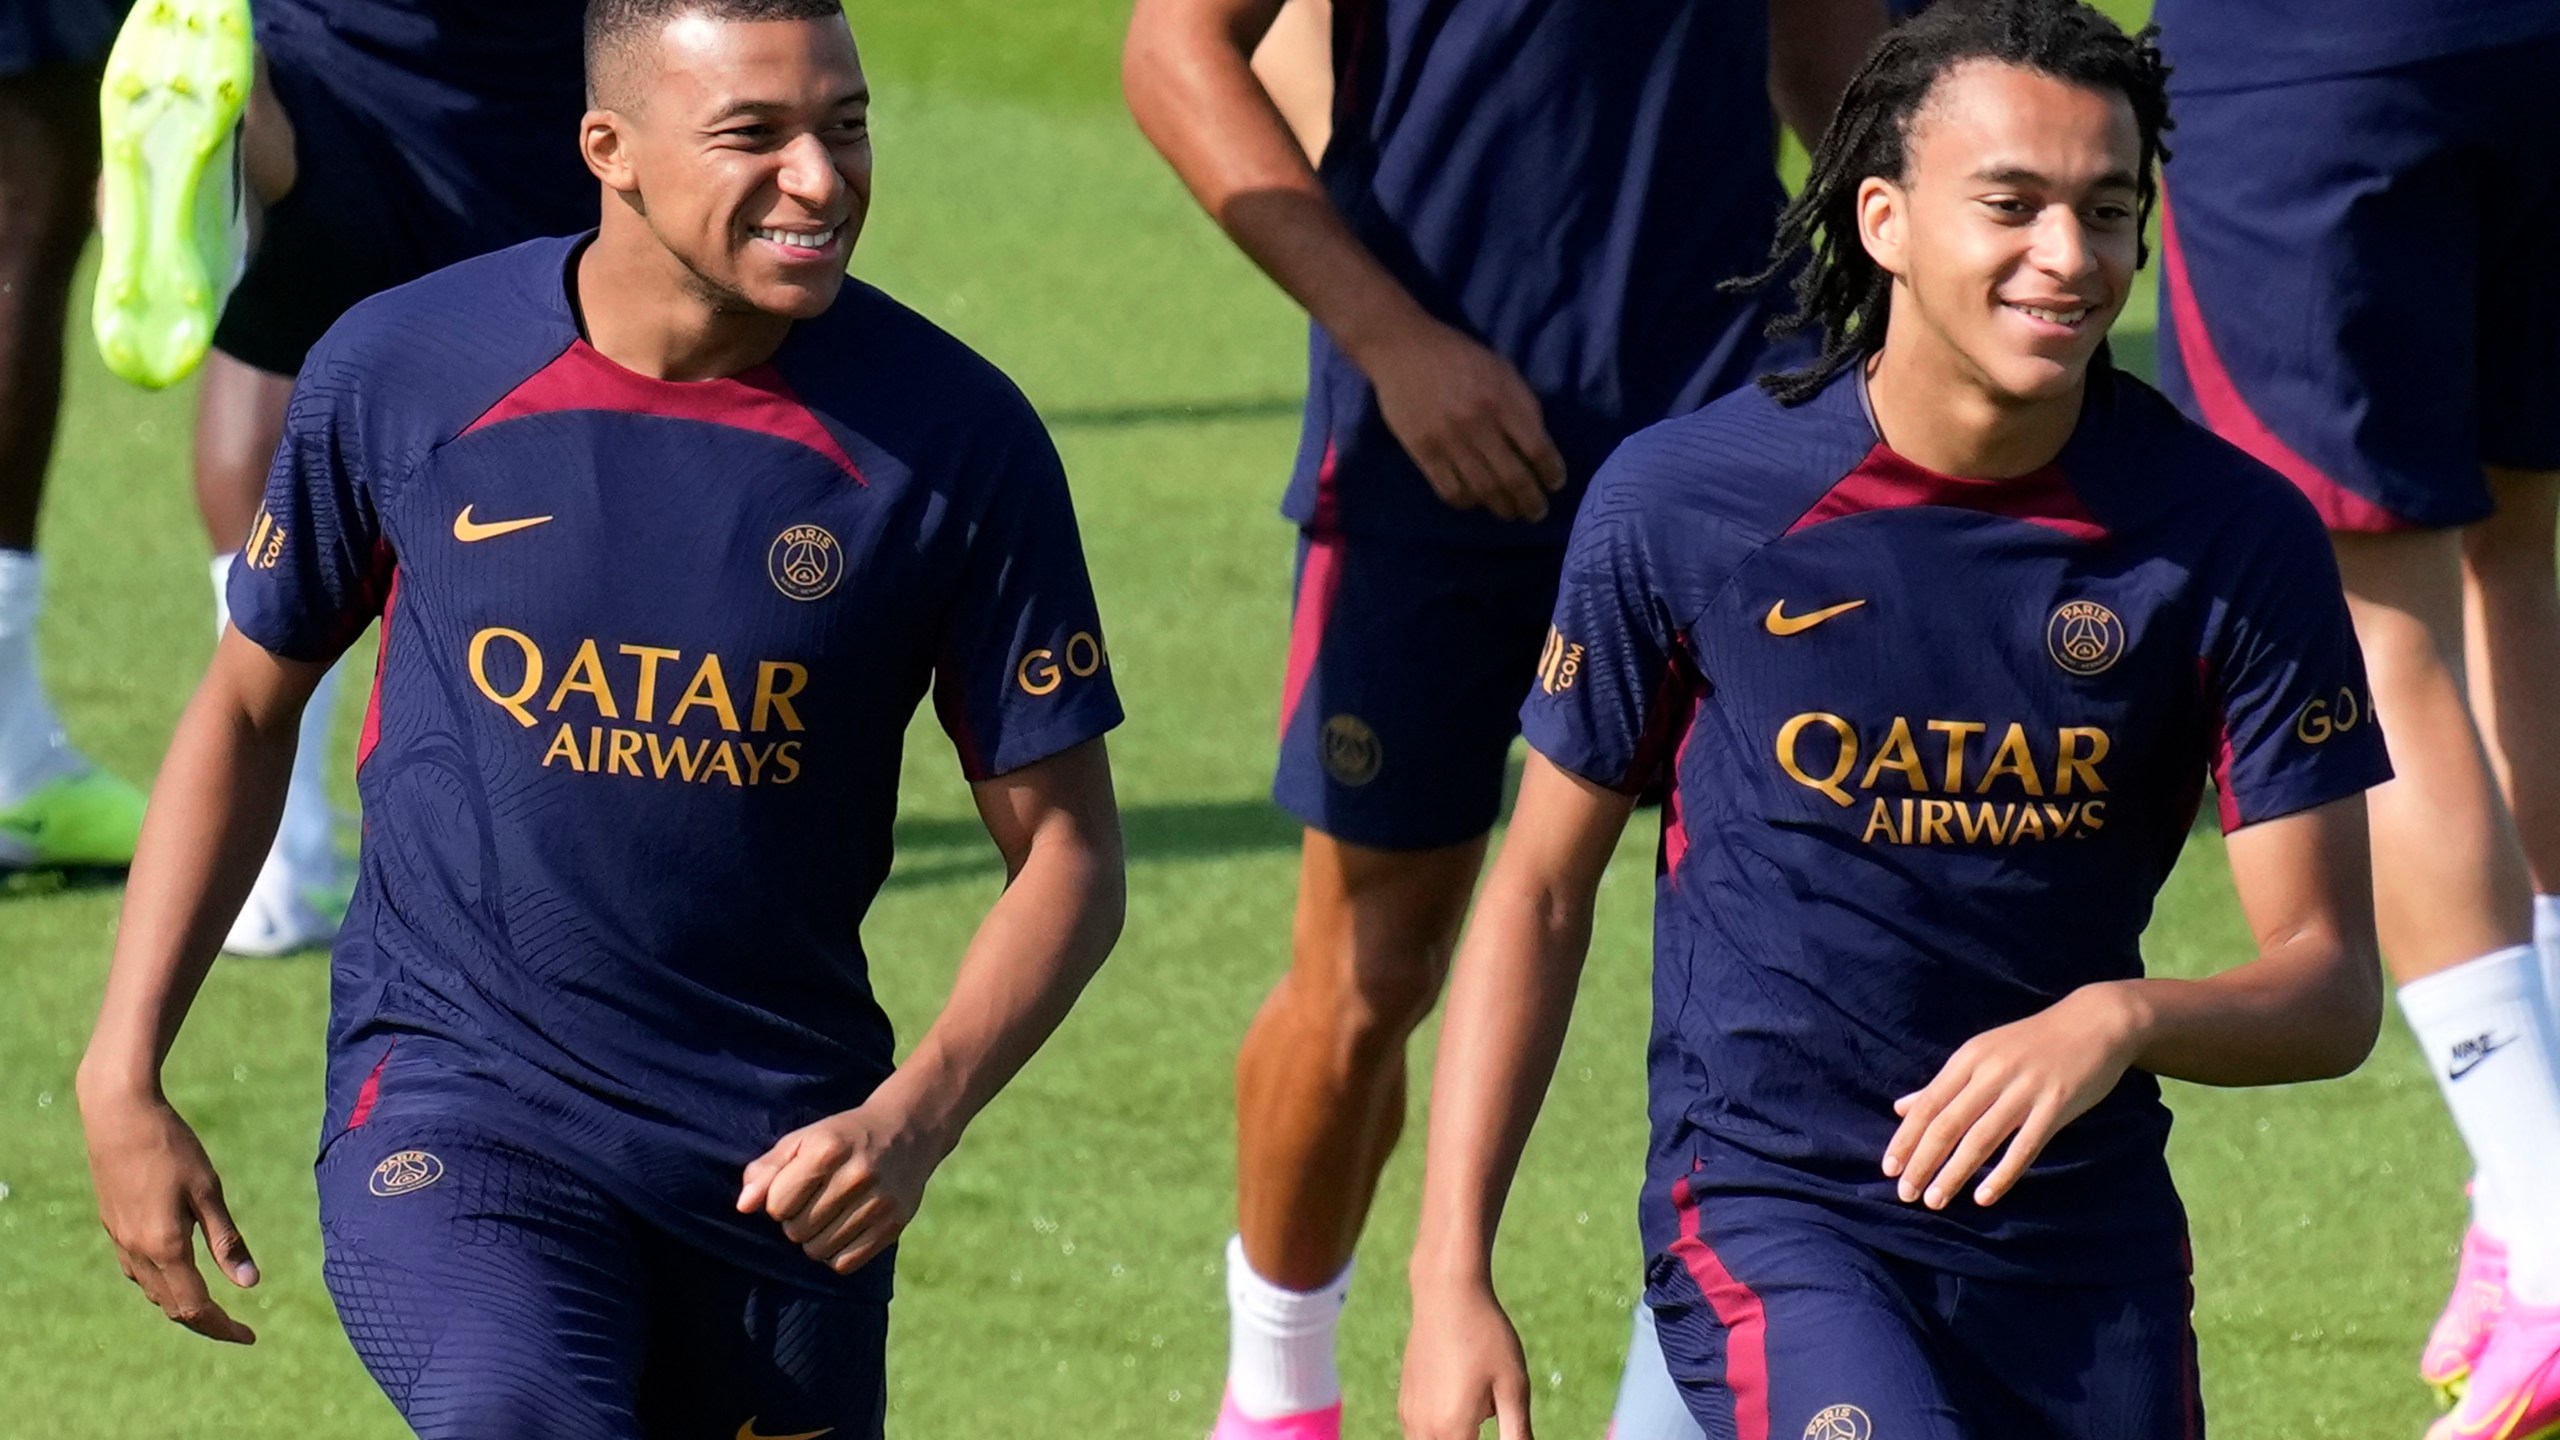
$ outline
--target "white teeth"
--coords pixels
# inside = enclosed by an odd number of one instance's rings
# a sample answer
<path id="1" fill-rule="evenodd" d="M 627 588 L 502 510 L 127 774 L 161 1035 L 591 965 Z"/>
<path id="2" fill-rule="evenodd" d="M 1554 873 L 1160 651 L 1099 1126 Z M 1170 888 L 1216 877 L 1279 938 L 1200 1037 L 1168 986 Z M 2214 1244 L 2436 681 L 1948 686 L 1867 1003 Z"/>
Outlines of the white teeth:
<path id="1" fill-rule="evenodd" d="M 762 228 L 751 229 L 751 236 L 772 243 L 800 248 L 822 249 L 833 243 L 840 226 L 822 231 L 798 231 Z"/>
<path id="2" fill-rule="evenodd" d="M 2088 306 L 2070 310 L 2055 310 L 2023 305 L 2018 305 L 2014 307 L 2031 316 L 2049 323 L 2070 326 L 2079 324 L 2089 313 Z"/>

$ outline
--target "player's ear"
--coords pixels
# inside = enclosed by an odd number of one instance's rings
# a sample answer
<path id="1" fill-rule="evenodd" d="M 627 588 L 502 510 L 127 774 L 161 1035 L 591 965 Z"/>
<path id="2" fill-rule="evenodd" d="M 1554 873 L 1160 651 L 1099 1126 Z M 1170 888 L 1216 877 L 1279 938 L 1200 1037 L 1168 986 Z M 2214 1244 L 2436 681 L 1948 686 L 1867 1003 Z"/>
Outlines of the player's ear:
<path id="1" fill-rule="evenodd" d="M 1860 183 L 1856 199 L 1856 213 L 1860 242 L 1871 259 L 1884 271 L 1899 278 L 1904 272 L 1903 257 L 1907 239 L 1909 196 L 1900 185 L 1881 177 L 1869 176 Z"/>
<path id="2" fill-rule="evenodd" d="M 626 194 L 637 190 L 637 181 L 631 161 L 625 118 L 615 110 L 598 108 L 588 111 L 582 119 L 580 146 L 586 164 L 605 186 Z"/>

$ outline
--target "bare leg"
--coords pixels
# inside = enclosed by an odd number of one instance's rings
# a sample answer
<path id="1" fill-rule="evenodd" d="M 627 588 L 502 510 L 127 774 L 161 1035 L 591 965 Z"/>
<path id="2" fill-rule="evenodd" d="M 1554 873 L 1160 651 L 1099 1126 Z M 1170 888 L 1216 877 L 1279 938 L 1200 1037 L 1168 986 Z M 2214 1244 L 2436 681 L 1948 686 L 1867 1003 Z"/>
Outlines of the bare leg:
<path id="1" fill-rule="evenodd" d="M 2493 516 L 2465 532 L 2464 547 L 2470 697 L 2493 770 L 2510 807 L 2536 891 L 2560 895 L 2560 565 L 2555 520 L 2560 518 L 2560 474 L 2493 471 L 2489 475 L 2498 506 Z"/>
<path id="2" fill-rule="evenodd" d="M 57 66 L 0 80 L 0 550 L 33 551 L 41 496 L 60 409 L 65 330 L 72 276 L 90 224 L 90 193 L 99 158 L 95 98 L 99 72 L 95 67 Z"/>
<path id="3" fill-rule="evenodd" d="M 1247 1034 L 1238 1062 L 1239 1230 L 1255 1273 L 1280 1286 L 1309 1291 L 1334 1279 L 1350 1261 L 1381 1173 L 1401 1131 L 1407 1101 L 1407 1040 L 1437 1000 L 1485 848 L 1484 840 L 1422 852 L 1393 852 L 1351 845 L 1309 830 L 1305 838 L 1291 968 L 1267 999 Z"/>
<path id="4" fill-rule="evenodd" d="M 2387 961 L 2402 984 L 2526 941 L 2530 934 L 2530 886 L 2515 829 L 2470 714 L 2464 680 L 2462 537 L 2454 531 L 2382 535 L 2337 535 L 2336 548 L 2396 778 L 2370 793 L 2378 928 Z"/>
<path id="5" fill-rule="evenodd" d="M 234 552 L 244 543 L 260 503 L 268 473 L 281 439 L 293 378 L 258 370 L 216 349 L 207 356 L 198 397 L 193 459 L 196 496 L 214 554 Z"/>

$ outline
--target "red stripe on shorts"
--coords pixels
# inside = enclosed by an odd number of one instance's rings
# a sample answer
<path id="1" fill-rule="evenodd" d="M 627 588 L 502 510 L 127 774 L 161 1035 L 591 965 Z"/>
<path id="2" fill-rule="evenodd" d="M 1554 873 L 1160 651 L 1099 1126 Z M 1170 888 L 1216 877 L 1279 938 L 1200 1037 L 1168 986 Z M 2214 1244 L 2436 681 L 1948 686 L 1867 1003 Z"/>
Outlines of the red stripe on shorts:
<path id="1" fill-rule="evenodd" d="M 378 1102 L 382 1075 L 393 1046 L 386 1046 L 382 1056 L 361 1086 L 348 1118 L 347 1129 L 363 1127 Z"/>
<path id="2" fill-rule="evenodd" d="M 1726 1331 L 1725 1384 L 1734 1397 L 1737 1440 L 1770 1440 L 1770 1397 L 1766 1352 L 1766 1319 L 1762 1301 L 1752 1289 L 1735 1278 L 1701 1236 L 1699 1210 L 1686 1178 L 1675 1182 L 1672 1197 L 1679 1222 L 1679 1236 L 1670 1246 L 1710 1305 Z"/>

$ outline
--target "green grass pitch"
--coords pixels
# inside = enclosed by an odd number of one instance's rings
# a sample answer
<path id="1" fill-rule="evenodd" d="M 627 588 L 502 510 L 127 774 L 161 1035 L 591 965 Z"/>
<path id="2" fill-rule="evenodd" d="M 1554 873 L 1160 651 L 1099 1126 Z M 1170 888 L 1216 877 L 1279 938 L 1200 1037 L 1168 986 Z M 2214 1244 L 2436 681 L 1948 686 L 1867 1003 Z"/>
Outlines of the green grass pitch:
<path id="1" fill-rule="evenodd" d="M 1292 311 L 1201 219 L 1118 107 L 1115 78 L 1122 0 L 856 1 L 877 94 L 878 193 L 856 268 L 996 357 L 1048 415 L 1069 462 L 1132 722 L 1113 741 L 1133 858 L 1128 936 L 1076 1016 L 944 1169 L 905 1251 L 893 1344 L 892 1429 L 902 1438 L 1200 1436 L 1214 1413 L 1223 1362 L 1222 1245 L 1231 1225 L 1230 1066 L 1235 1039 L 1285 956 L 1296 835 L 1265 801 L 1292 541 L 1273 509 L 1294 438 L 1303 338 Z M 0 1437 L 366 1437 L 403 1433 L 349 1352 L 320 1287 L 309 1166 L 317 1122 L 326 965 L 319 957 L 220 965 L 169 1067 L 169 1091 L 211 1146 L 266 1278 L 239 1306 L 263 1337 L 251 1350 L 215 1347 L 162 1322 L 119 1277 L 93 1214 L 70 1086 L 108 955 L 118 896 L 99 889 L 0 900 Z M 2221 1437 L 2413 1437 L 2431 1412 L 2412 1362 L 2449 1272 L 2464 1161 L 2425 1075 L 2396 1021 L 2374 1060 L 2352 1079 L 2314 1088 L 2219 1094 L 2177 1086 L 2175 1157 L 2194 1218 L 2207 1402 Z M 55 584 L 44 636 L 53 686 L 78 740 L 108 765 L 147 780 L 212 638 L 185 465 L 191 395 L 146 396 L 110 381 L 80 342 L 47 523 Z M 1577 1026 L 1505 1227 L 1500 1278 L 1531 1353 L 1543 1435 L 1596 1438 L 1606 1418 L 1633 1291 L 1651 826 L 1638 825 L 1611 876 Z M 899 867 L 866 928 L 886 1002 L 911 1036 L 930 1014 L 1001 873 L 929 719 L 910 749 Z M 1419 1155 L 1408 1144 L 1388 1176 L 1361 1259 L 1343 1346 L 1354 1436 L 1390 1436 Z M 2246 943 L 2213 837 L 2196 840 L 2147 942 L 2157 968 L 2184 974 L 2237 961 Z M 2148 301 L 2128 321 L 2120 354 L 2148 366 Z M 361 705 L 361 654 L 342 718 Z"/>

